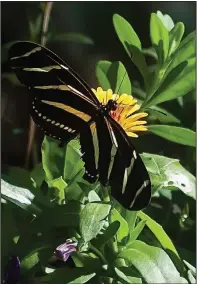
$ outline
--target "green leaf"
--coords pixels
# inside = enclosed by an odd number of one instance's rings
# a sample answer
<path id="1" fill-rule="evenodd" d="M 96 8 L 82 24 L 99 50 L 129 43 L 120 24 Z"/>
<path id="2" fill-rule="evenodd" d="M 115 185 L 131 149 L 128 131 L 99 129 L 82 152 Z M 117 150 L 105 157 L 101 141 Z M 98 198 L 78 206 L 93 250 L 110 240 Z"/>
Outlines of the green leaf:
<path id="1" fill-rule="evenodd" d="M 32 223 L 32 225 L 33 229 L 38 231 L 41 232 L 47 231 L 52 228 L 65 227 L 71 227 L 76 228 L 79 226 L 80 216 L 81 211 L 83 207 L 79 202 L 75 201 L 69 201 L 67 204 L 61 205 L 48 209 L 44 210 Z M 47 220 L 51 220 L 49 222 L 45 221 Z"/>
<path id="2" fill-rule="evenodd" d="M 192 274 L 190 270 L 188 270 L 188 273 L 187 271 L 189 281 L 191 284 L 195 284 L 196 283 L 196 279 Z M 188 282 L 187 281 L 187 283 L 188 283 Z"/>
<path id="3" fill-rule="evenodd" d="M 190 264 L 190 263 L 185 260 L 183 260 L 184 263 L 191 272 L 193 275 L 194 276 L 196 277 L 196 268 Z"/>
<path id="4" fill-rule="evenodd" d="M 169 56 L 177 49 L 180 43 L 184 33 L 184 24 L 182 22 L 178 22 L 170 32 L 169 35 Z"/>
<path id="5" fill-rule="evenodd" d="M 63 202 L 65 199 L 65 190 L 67 186 L 67 183 L 62 179 L 64 178 L 60 177 L 56 179 L 55 178 L 52 182 L 51 180 L 50 186 L 54 189 L 53 192 L 52 197 L 54 194 L 54 198 L 55 197 L 58 204 L 63 204 Z"/>
<path id="6" fill-rule="evenodd" d="M 173 69 L 180 64 L 185 61 L 196 56 L 196 32 L 192 32 L 181 42 L 179 46 L 173 54 L 172 62 L 170 64 L 166 72 L 167 75 L 172 69 Z"/>
<path id="7" fill-rule="evenodd" d="M 67 41 L 76 43 L 92 45 L 94 44 L 93 40 L 89 37 L 83 34 L 77 33 L 62 33 L 64 34 L 60 34 L 53 36 L 50 37 L 49 41 Z"/>
<path id="8" fill-rule="evenodd" d="M 122 283 L 128 283 L 137 284 L 141 284 L 143 283 L 141 279 L 142 278 L 137 278 L 135 277 L 135 273 L 133 269 L 128 267 L 121 267 L 117 268 L 115 267 L 114 269 L 116 273 L 119 278 L 118 280 L 122 280 L 125 282 L 119 282 Z"/>
<path id="9" fill-rule="evenodd" d="M 120 223 L 119 221 L 115 221 L 109 225 L 108 228 L 106 228 L 104 232 L 103 233 L 103 234 L 98 235 L 96 239 L 94 240 L 93 241 L 94 246 L 99 247 L 99 248 L 103 246 L 104 245 L 117 234 L 118 230 L 120 227 Z"/>
<path id="10" fill-rule="evenodd" d="M 22 168 L 16 167 L 8 167 L 5 174 L 2 175 L 5 177 L 6 181 L 17 186 L 32 189 L 34 189 L 33 184 L 31 180 L 30 173 L 28 170 Z"/>
<path id="11" fill-rule="evenodd" d="M 84 163 L 81 159 L 81 154 L 79 150 L 79 144 L 77 140 L 73 140 L 65 146 L 61 147 L 58 146 L 58 142 L 48 137 L 45 137 L 42 146 L 42 161 L 44 170 L 46 175 L 46 180 L 50 187 L 51 185 L 51 181 L 56 179 L 62 176 L 66 182 L 70 181 L 77 176 L 84 167 Z M 80 181 L 83 174 L 83 170 L 80 177 L 79 175 L 75 182 Z"/>
<path id="12" fill-rule="evenodd" d="M 81 213 L 80 218 L 80 231 L 83 238 L 85 242 L 88 242 L 97 236 L 100 231 L 103 227 L 105 223 L 105 219 L 109 213 L 111 206 L 106 204 L 94 203 L 88 203 L 84 208 Z"/>
<path id="13" fill-rule="evenodd" d="M 166 233 L 161 225 L 160 225 L 151 218 L 148 215 L 141 211 L 138 212 L 138 216 L 143 222 L 144 220 L 146 225 L 153 234 L 157 240 L 158 240 L 162 247 L 168 254 L 179 269 L 182 270 L 182 263 L 178 253 L 172 241 Z"/>
<path id="14" fill-rule="evenodd" d="M 65 145 L 63 148 L 58 147 L 57 143 L 58 142 L 46 136 L 45 137 L 42 144 L 42 160 L 43 168 L 45 172 L 46 176 L 46 181 L 49 183 L 53 180 L 60 177 L 64 175 L 65 155 L 66 153 L 66 149 Z"/>
<path id="15" fill-rule="evenodd" d="M 179 124 L 180 122 L 180 120 L 172 114 L 163 108 L 161 107 L 155 106 L 151 106 L 150 108 L 146 110 L 148 113 L 149 114 L 148 119 L 151 120 L 156 120 L 162 123 L 172 123 Z"/>
<path id="16" fill-rule="evenodd" d="M 144 152 L 141 156 L 144 163 L 149 173 L 153 188 L 154 191 L 160 189 L 168 188 L 169 189 L 179 189 L 189 196 L 195 199 L 196 195 L 196 182 L 195 177 L 186 170 L 179 162 L 179 160 L 173 159 L 163 156 L 145 153 Z"/>
<path id="17" fill-rule="evenodd" d="M 196 87 L 196 78 L 195 73 L 196 67 L 195 62 L 196 64 L 196 60 L 195 57 L 181 63 L 177 66 L 171 71 L 158 89 L 145 103 L 145 107 L 156 105 L 169 100 L 176 99 L 177 97 L 186 95 L 189 92 Z"/>
<path id="18" fill-rule="evenodd" d="M 133 243 L 138 237 L 144 228 L 146 223 L 145 219 L 144 221 L 143 219 L 142 221 L 138 223 L 136 227 L 135 226 L 134 230 L 131 231 L 131 235 L 128 243 L 126 247 L 129 248 L 130 245 L 131 247 L 131 243 Z"/>
<path id="19" fill-rule="evenodd" d="M 131 26 L 124 18 L 117 14 L 114 14 L 113 18 L 113 22 L 115 30 L 119 38 L 127 53 L 133 62 L 139 70 L 143 76 L 145 83 L 146 88 L 148 84 L 148 72 L 146 63 L 145 58 L 141 50 L 142 49 L 140 40 L 133 28 Z"/>
<path id="20" fill-rule="evenodd" d="M 130 95 L 132 93 L 130 80 L 126 70 L 124 66 L 121 62 L 116 62 L 112 63 L 108 61 L 100 61 L 97 63 L 96 70 L 96 74 L 98 81 L 100 85 L 104 90 L 111 89 L 113 90 L 113 93 L 117 93 L 119 94 L 126 93 Z"/>
<path id="21" fill-rule="evenodd" d="M 80 252 L 82 253 L 77 252 L 71 256 L 77 268 L 78 267 L 92 267 L 93 269 L 94 270 L 101 265 L 100 261 L 98 257 L 91 253 L 86 253 Z"/>
<path id="22" fill-rule="evenodd" d="M 30 174 L 32 180 L 35 188 L 40 188 L 42 184 L 45 179 L 45 173 L 43 169 L 42 163 L 38 163 L 40 164 L 37 164 Z"/>
<path id="23" fill-rule="evenodd" d="M 123 218 L 124 219 L 125 219 L 127 223 L 130 230 L 133 230 L 135 227 L 135 225 L 137 217 L 137 211 L 130 211 L 121 206 L 118 202 L 115 201 L 115 206 L 114 206 Z"/>
<path id="24" fill-rule="evenodd" d="M 89 271 L 92 269 L 84 268 L 73 268 L 63 267 L 65 268 L 60 268 L 58 269 L 54 272 L 47 276 L 41 277 L 38 279 L 42 282 L 41 283 L 46 282 L 50 284 L 57 284 L 55 283 L 64 284 L 79 284 L 86 283 L 97 274 L 93 271 L 94 272 Z"/>
<path id="25" fill-rule="evenodd" d="M 16 186 L 13 185 L 8 183 L 2 179 L 1 180 L 1 191 L 2 197 L 6 200 L 7 200 L 28 211 L 37 215 L 41 213 L 41 209 L 33 203 L 33 201 L 35 197 L 28 189 Z"/>
<path id="26" fill-rule="evenodd" d="M 126 221 L 115 208 L 111 211 L 111 216 L 110 218 L 111 222 L 118 221 L 119 221 L 120 225 L 118 232 L 117 230 L 117 236 L 116 234 L 118 242 L 121 242 L 124 238 L 128 236 L 129 232 L 129 230 L 128 223 Z"/>
<path id="27" fill-rule="evenodd" d="M 168 53 L 169 47 L 169 36 L 168 31 L 165 27 L 159 17 L 154 13 L 151 14 L 150 27 L 150 35 L 152 43 L 156 50 L 158 54 L 158 59 L 161 65 L 162 63 L 166 61 Z"/>
<path id="28" fill-rule="evenodd" d="M 37 252 L 36 252 L 32 254 L 31 255 L 24 258 L 21 262 L 20 266 L 22 270 L 23 275 L 25 273 L 27 274 L 28 272 L 28 274 L 32 272 L 30 271 L 39 261 L 39 257 Z"/>
<path id="29" fill-rule="evenodd" d="M 171 141 L 176 143 L 189 146 L 196 147 L 196 133 L 190 129 L 179 127 L 167 125 L 150 125 L 147 130 L 154 134 Z"/>
<path id="30" fill-rule="evenodd" d="M 120 253 L 118 257 L 122 258 L 126 261 L 131 265 L 132 265 L 139 271 L 143 278 L 147 283 L 181 283 L 180 275 L 171 260 L 168 256 L 162 249 L 155 247 L 146 245 L 146 244 L 140 241 L 134 241 L 134 247 L 130 249 L 125 250 Z"/>
<path id="31" fill-rule="evenodd" d="M 116 274 L 121 281 L 122 279 L 122 283 L 124 280 L 124 283 L 131 283 L 129 284 L 133 283 L 129 280 L 131 279 L 127 279 L 129 278 L 119 269 L 115 267 L 114 269 Z"/>
<path id="32" fill-rule="evenodd" d="M 30 191 L 34 196 L 34 206 L 39 206 L 42 210 L 43 206 L 45 207 L 49 207 L 50 205 L 49 201 L 43 193 L 42 191 L 37 188 L 35 183 L 37 180 L 38 184 L 43 182 L 43 177 L 41 177 L 44 173 L 40 167 L 36 170 L 37 172 L 41 170 L 40 175 L 42 175 L 38 178 L 35 177 L 36 172 L 32 174 L 27 170 L 21 168 L 15 167 L 8 167 L 6 174 L 3 175 L 4 180 L 11 184 L 24 188 L 28 188 Z"/>
<path id="33" fill-rule="evenodd" d="M 162 22 L 167 30 L 170 31 L 173 29 L 174 25 L 174 23 L 171 17 L 167 14 L 165 14 L 163 15 L 161 11 L 157 11 L 157 15 L 158 17 Z"/>

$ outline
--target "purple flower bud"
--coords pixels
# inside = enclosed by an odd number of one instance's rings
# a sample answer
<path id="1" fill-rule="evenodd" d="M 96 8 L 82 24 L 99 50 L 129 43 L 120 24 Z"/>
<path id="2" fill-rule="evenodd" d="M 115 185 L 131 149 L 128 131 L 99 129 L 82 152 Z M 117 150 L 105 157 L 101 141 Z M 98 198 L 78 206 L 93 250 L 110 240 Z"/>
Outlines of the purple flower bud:
<path id="1" fill-rule="evenodd" d="M 18 257 L 16 256 L 12 256 L 9 260 L 4 276 L 4 280 L 3 283 L 8 284 L 17 284 L 20 278 L 20 262 Z"/>
<path id="2" fill-rule="evenodd" d="M 77 251 L 77 242 L 72 241 L 71 239 L 67 239 L 65 243 L 62 244 L 57 247 L 54 253 L 54 257 L 55 256 L 57 260 L 61 260 L 65 262 L 68 259 L 72 252 Z"/>

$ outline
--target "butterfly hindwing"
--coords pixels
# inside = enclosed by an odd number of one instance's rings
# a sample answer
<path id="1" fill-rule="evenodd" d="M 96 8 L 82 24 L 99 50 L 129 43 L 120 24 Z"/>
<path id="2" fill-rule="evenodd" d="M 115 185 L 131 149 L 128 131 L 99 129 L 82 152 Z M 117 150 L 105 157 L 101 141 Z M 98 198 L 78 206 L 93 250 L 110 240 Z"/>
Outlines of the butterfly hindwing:
<path id="1" fill-rule="evenodd" d="M 150 200 L 151 196 L 151 184 L 149 176 L 147 171 L 139 155 L 136 151 L 134 147 L 131 143 L 129 138 L 121 128 L 114 120 L 110 119 L 111 128 L 117 141 L 118 147 L 117 153 L 115 154 L 114 159 L 112 170 L 109 180 L 109 184 L 111 187 L 111 193 L 114 198 L 122 205 L 129 210 L 140 210 L 147 206 Z"/>

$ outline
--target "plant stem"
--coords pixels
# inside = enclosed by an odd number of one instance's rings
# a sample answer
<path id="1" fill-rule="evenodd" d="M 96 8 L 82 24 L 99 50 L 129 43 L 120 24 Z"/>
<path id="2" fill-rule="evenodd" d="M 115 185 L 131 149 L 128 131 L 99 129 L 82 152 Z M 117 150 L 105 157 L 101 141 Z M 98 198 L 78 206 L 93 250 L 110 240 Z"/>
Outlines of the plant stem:
<path id="1" fill-rule="evenodd" d="M 107 260 L 105 258 L 102 254 L 97 248 L 90 244 L 89 243 L 89 247 L 92 252 L 97 256 L 98 256 L 103 264 L 108 264 Z"/>
<path id="2" fill-rule="evenodd" d="M 103 187 L 105 186 L 101 185 L 101 190 L 103 201 L 106 203 L 110 203 L 110 199 L 109 192 L 110 191 L 108 187 Z"/>

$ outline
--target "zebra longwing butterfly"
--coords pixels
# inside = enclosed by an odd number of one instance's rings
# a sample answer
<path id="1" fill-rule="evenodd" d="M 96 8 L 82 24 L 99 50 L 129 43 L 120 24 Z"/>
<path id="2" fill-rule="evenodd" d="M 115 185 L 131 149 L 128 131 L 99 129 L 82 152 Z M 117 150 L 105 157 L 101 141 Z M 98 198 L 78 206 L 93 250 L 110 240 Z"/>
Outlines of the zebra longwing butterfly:
<path id="1" fill-rule="evenodd" d="M 16 74 L 21 83 L 25 85 L 32 92 L 32 110 L 31 115 L 36 124 L 49 136 L 67 143 L 72 139 L 79 136 L 86 172 L 85 178 L 92 183 L 98 179 L 104 186 L 109 185 L 111 188 L 111 195 L 128 210 L 138 210 L 142 209 L 149 203 L 151 196 L 151 184 L 149 176 L 141 159 L 124 130 L 110 115 L 110 111 L 117 107 L 117 102 L 110 99 L 106 105 L 101 104 L 87 83 L 82 80 L 68 65 L 57 56 L 49 50 L 37 44 L 29 42 L 17 42 L 9 49 L 9 56 L 11 67 Z"/>

